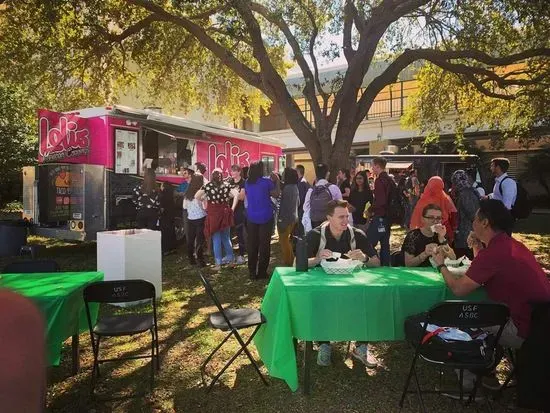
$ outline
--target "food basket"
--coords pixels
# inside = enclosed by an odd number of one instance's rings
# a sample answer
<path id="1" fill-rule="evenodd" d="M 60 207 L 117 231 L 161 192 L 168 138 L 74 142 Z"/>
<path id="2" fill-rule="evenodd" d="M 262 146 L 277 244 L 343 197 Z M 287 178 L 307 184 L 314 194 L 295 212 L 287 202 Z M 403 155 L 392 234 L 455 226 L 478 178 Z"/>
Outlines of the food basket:
<path id="1" fill-rule="evenodd" d="M 453 260 L 449 258 L 445 258 L 444 263 L 449 271 L 453 274 L 458 275 L 464 275 L 467 271 L 471 265 L 471 261 L 465 256 L 464 256 L 456 260 Z M 437 267 L 432 257 L 430 257 L 430 262 L 434 268 Z"/>
<path id="2" fill-rule="evenodd" d="M 357 260 L 344 259 L 340 259 L 333 261 L 321 260 L 321 266 L 327 274 L 340 275 L 351 274 L 358 267 L 362 266 L 362 262 Z"/>

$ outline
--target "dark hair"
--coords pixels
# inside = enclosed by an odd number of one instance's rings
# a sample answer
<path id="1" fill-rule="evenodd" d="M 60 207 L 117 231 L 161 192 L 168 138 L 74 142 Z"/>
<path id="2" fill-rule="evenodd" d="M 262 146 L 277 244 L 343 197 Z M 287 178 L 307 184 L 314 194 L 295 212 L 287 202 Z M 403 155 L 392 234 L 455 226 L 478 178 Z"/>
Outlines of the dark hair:
<path id="1" fill-rule="evenodd" d="M 374 157 L 372 160 L 372 164 L 375 165 L 377 165 L 383 169 L 386 167 L 387 161 L 384 157 Z"/>
<path id="2" fill-rule="evenodd" d="M 422 211 L 422 216 L 425 217 L 427 212 L 430 210 L 434 210 L 442 212 L 442 211 L 441 207 L 435 204 L 429 204 L 425 206 Z"/>
<path id="3" fill-rule="evenodd" d="M 510 164 L 509 159 L 505 158 L 493 158 L 491 161 L 494 165 L 500 167 L 500 168 L 503 172 L 507 172 L 510 166 Z"/>
<path id="4" fill-rule="evenodd" d="M 327 215 L 328 215 L 332 216 L 334 213 L 336 208 L 340 207 L 343 208 L 348 208 L 348 202 L 344 200 L 332 200 L 328 202 L 327 207 Z"/>
<path id="5" fill-rule="evenodd" d="M 320 163 L 315 166 L 315 172 L 317 180 L 324 179 L 328 178 L 327 177 L 327 174 L 329 170 L 329 169 L 327 165 L 323 163 Z"/>
<path id="6" fill-rule="evenodd" d="M 248 177 L 249 168 L 248 166 L 244 166 L 241 170 L 241 176 L 245 181 Z"/>
<path id="7" fill-rule="evenodd" d="M 256 161 L 251 164 L 249 168 L 248 175 L 248 179 L 247 177 L 248 182 L 252 184 L 256 183 L 258 179 L 260 179 L 263 175 L 263 162 L 261 161 Z"/>
<path id="8" fill-rule="evenodd" d="M 368 181 L 368 177 L 365 171 L 358 171 L 355 176 L 352 184 L 352 188 L 353 190 L 357 190 L 358 189 L 357 180 L 358 177 L 362 177 L 364 182 L 363 183 L 363 188 L 364 190 L 368 189 L 370 191 L 369 183 Z"/>
<path id="9" fill-rule="evenodd" d="M 492 199 L 481 199 L 477 213 L 479 219 L 487 219 L 491 228 L 497 231 L 503 231 L 510 234 L 512 229 L 514 220 L 510 212 L 500 200 Z"/>
<path id="10" fill-rule="evenodd" d="M 163 192 L 168 193 L 172 193 L 173 195 L 174 190 L 174 186 L 169 182 L 163 182 L 162 184 L 163 188 Z"/>
<path id="11" fill-rule="evenodd" d="M 201 174 L 205 174 L 207 170 L 207 169 L 205 164 L 201 162 L 196 162 L 195 165 L 197 169 Z"/>
<path id="12" fill-rule="evenodd" d="M 221 171 L 217 170 L 213 170 L 211 174 L 211 182 L 215 184 L 216 186 L 220 186 L 222 184 L 223 180 L 223 175 Z"/>
<path id="13" fill-rule="evenodd" d="M 300 175 L 304 176 L 305 172 L 305 169 L 303 165 L 299 164 L 297 165 L 296 166 L 297 173 L 298 171 Z"/>
<path id="14" fill-rule="evenodd" d="M 351 176 L 350 171 L 349 169 L 340 169 L 339 171 L 343 172 L 346 177 L 346 178 L 348 181 L 351 180 Z"/>
<path id="15" fill-rule="evenodd" d="M 141 187 L 142 194 L 151 195 L 153 192 L 158 191 L 158 186 L 156 182 L 156 175 L 153 169 L 151 168 L 146 168 L 144 174 L 144 178 Z"/>
<path id="16" fill-rule="evenodd" d="M 298 175 L 297 170 L 289 167 L 286 167 L 283 172 L 284 179 L 284 183 L 285 185 L 292 184 L 297 184 L 298 182 Z"/>
<path id="17" fill-rule="evenodd" d="M 197 192 L 201 189 L 204 184 L 204 177 L 203 175 L 195 174 L 197 175 L 193 175 L 191 179 L 188 187 L 185 193 L 184 198 L 189 199 L 187 200 L 192 200 Z"/>
<path id="18" fill-rule="evenodd" d="M 239 165 L 235 164 L 231 166 L 231 170 L 234 171 L 236 171 L 241 172 L 242 170 L 242 169 Z"/>

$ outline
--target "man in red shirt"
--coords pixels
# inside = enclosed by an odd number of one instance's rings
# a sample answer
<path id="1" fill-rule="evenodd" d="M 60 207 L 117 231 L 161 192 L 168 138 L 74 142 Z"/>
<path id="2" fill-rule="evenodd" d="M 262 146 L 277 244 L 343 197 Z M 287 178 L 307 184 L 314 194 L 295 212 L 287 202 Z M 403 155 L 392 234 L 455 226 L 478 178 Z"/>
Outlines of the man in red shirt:
<path id="1" fill-rule="evenodd" d="M 469 238 L 469 242 L 474 252 L 474 259 L 465 276 L 456 279 L 444 264 L 444 257 L 440 254 L 433 257 L 448 286 L 456 296 L 464 296 L 483 285 L 489 298 L 494 301 L 507 304 L 510 310 L 511 317 L 502 334 L 500 342 L 503 346 L 518 349 L 529 334 L 531 313 L 531 302 L 550 301 L 550 282 L 530 250 L 520 242 L 507 235 L 513 221 L 511 215 L 502 202 L 490 199 L 480 200 L 480 205 L 473 222 L 473 233 Z"/>
<path id="2" fill-rule="evenodd" d="M 382 157 L 377 157 L 372 160 L 372 169 L 376 177 L 374 185 L 374 203 L 369 210 L 371 217 L 366 235 L 369 242 L 374 249 L 380 242 L 380 259 L 383 266 L 390 266 L 390 236 L 391 224 L 388 218 L 389 206 L 391 190 L 391 186 L 395 185 L 391 180 L 386 171 L 386 159 Z"/>

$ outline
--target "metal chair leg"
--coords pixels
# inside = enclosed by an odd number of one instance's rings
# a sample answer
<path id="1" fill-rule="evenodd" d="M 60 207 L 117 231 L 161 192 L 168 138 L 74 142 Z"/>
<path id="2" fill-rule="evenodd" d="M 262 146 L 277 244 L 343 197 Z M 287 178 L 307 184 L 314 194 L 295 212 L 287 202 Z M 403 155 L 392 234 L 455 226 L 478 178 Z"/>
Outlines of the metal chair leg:
<path id="1" fill-rule="evenodd" d="M 410 370 L 406 380 L 403 392 L 400 400 L 399 405 L 402 408 L 410 383 L 410 381 L 414 372 L 417 356 L 415 355 L 411 364 Z"/>
<path id="2" fill-rule="evenodd" d="M 155 365 L 155 334 L 153 330 L 151 330 L 151 361 L 150 382 L 150 389 L 152 393 L 154 386 Z"/>
<path id="3" fill-rule="evenodd" d="M 260 326 L 257 327 L 252 334 L 245 343 L 242 338 L 238 332 L 235 333 L 237 339 L 241 345 L 243 350 L 247 356 L 256 371 L 266 386 L 270 385 L 261 372 L 257 363 L 253 357 L 248 349 L 248 346 L 256 334 L 259 330 Z"/>
<path id="4" fill-rule="evenodd" d="M 413 371 L 413 375 L 417 390 L 417 392 L 419 399 L 422 411 L 425 413 L 427 412 L 426 408 L 424 404 L 421 390 L 417 375 L 415 368 Z"/>
<path id="5" fill-rule="evenodd" d="M 214 355 L 223 345 L 230 338 L 233 333 L 231 331 L 222 341 L 210 354 L 205 360 L 202 364 L 200 368 L 202 383 L 203 381 L 203 385 L 206 385 L 205 374 L 205 370 L 207 365 L 210 361 Z"/>
<path id="6" fill-rule="evenodd" d="M 160 370 L 160 360 L 159 343 L 159 339 L 157 325 L 155 325 L 154 328 L 155 337 L 156 351 L 156 364 L 157 370 Z"/>
<path id="7" fill-rule="evenodd" d="M 304 385 L 303 392 L 306 396 L 310 394 L 310 389 L 311 383 L 310 385 L 311 367 L 311 354 L 313 351 L 313 343 L 310 341 L 306 341 L 304 349 Z"/>

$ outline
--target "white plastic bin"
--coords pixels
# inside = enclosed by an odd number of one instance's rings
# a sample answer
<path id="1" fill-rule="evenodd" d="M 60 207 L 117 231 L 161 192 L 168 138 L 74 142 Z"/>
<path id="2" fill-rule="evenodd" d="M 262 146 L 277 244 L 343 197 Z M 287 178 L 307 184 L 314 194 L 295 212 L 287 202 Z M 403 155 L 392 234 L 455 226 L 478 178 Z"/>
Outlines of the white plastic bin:
<path id="1" fill-rule="evenodd" d="M 145 229 L 128 229 L 126 230 L 106 231 L 97 233 L 97 270 L 104 272 L 104 281 L 115 280 L 140 279 L 149 281 L 155 286 L 157 299 L 160 299 L 162 291 L 162 265 L 161 242 L 161 232 Z"/>

